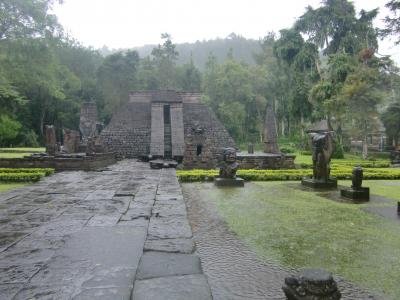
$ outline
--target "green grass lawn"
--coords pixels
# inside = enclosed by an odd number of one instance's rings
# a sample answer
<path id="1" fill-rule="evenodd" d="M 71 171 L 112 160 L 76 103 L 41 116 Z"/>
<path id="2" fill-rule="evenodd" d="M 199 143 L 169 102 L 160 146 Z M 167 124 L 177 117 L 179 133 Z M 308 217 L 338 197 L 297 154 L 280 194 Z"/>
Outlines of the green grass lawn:
<path id="1" fill-rule="evenodd" d="M 400 200 L 400 180 L 364 180 L 362 184 L 362 186 L 367 187 L 371 188 L 370 189 L 371 194 L 374 194 L 389 198 L 396 200 Z M 351 181 L 349 180 L 340 180 L 338 184 L 346 186 L 351 186 Z"/>
<path id="2" fill-rule="evenodd" d="M 357 284 L 383 293 L 390 299 L 400 299 L 400 222 L 389 220 L 364 211 L 360 208 L 371 204 L 354 205 L 354 204 L 338 203 L 319 196 L 315 193 L 292 188 L 285 182 L 255 182 L 246 183 L 246 187 L 241 189 L 236 188 L 217 189 L 211 184 L 192 183 L 190 187 L 198 190 L 201 199 L 214 202 L 219 212 L 226 221 L 229 228 L 245 241 L 263 258 L 285 266 L 298 268 L 305 267 L 315 267 L 327 269 Z M 379 194 L 386 197 L 400 194 L 400 181 L 365 181 L 364 186 L 370 186 L 372 194 Z M 350 182 L 340 181 L 340 184 L 350 184 Z"/>
<path id="3" fill-rule="evenodd" d="M 9 190 L 24 186 L 25 185 L 27 184 L 25 183 L 0 183 L 0 193 L 3 192 L 5 192 Z"/>

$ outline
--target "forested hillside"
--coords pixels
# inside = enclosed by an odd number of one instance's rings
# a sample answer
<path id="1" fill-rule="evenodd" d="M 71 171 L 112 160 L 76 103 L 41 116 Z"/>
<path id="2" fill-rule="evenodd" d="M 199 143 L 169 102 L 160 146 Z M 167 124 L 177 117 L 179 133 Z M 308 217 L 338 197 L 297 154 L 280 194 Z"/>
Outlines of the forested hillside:
<path id="1" fill-rule="evenodd" d="M 100 52 L 83 46 L 65 35 L 55 16 L 49 13 L 53 0 L 4 0 L 0 6 L 0 12 L 5 21 L 0 23 L 0 145 L 32 145 L 43 144 L 43 128 L 45 124 L 54 124 L 59 128 L 77 128 L 81 103 L 85 101 L 96 101 L 103 121 L 107 122 L 115 109 L 126 101 L 130 90 L 172 89 L 204 92 L 204 102 L 211 107 L 238 143 L 261 142 L 266 105 L 272 105 L 277 116 L 279 135 L 299 139 L 311 122 L 327 117 L 336 130 L 339 142 L 345 143 L 349 136 L 366 139 L 368 133 L 374 131 L 380 119 L 386 125 L 388 136 L 397 143 L 400 135 L 400 93 L 399 70 L 389 57 L 378 55 L 378 39 L 391 35 L 399 41 L 399 7 L 397 1 L 389 1 L 387 5 L 392 14 L 386 17 L 386 28 L 376 29 L 372 23 L 377 15 L 377 10 L 356 12 L 352 2 L 345 0 L 324 0 L 319 8 L 308 7 L 303 15 L 299 16 L 291 28 L 284 28 L 277 34 L 267 32 L 261 41 L 249 40 L 233 34 L 227 38 L 188 44 L 176 45 L 169 34 L 162 34 L 162 41 L 159 45 L 146 47 L 135 50 L 118 51 L 104 57 Z"/>

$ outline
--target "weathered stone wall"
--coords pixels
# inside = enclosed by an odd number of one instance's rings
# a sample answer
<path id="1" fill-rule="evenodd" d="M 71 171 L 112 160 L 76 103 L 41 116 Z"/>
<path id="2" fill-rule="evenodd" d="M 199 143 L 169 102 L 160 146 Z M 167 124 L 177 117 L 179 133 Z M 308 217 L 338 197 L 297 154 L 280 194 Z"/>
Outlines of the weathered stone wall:
<path id="1" fill-rule="evenodd" d="M 295 167 L 294 160 L 296 156 L 294 155 L 277 154 L 257 153 L 251 154 L 241 153 L 237 153 L 237 160 L 239 164 L 239 169 L 294 169 Z"/>
<path id="2" fill-rule="evenodd" d="M 0 168 L 53 168 L 57 171 L 76 170 L 83 170 L 88 171 L 97 169 L 105 167 L 116 162 L 116 158 L 114 153 L 103 153 L 101 154 L 97 154 L 93 156 L 77 157 L 66 158 L 50 157 L 37 157 L 15 158 L 10 158 L 0 159 Z"/>
<path id="3" fill-rule="evenodd" d="M 119 109 L 113 116 L 109 124 L 101 133 L 101 137 L 105 146 L 108 151 L 116 152 L 119 158 L 124 157 L 131 158 L 136 157 L 147 156 L 150 152 L 151 115 L 150 103 L 132 103 L 130 102 Z"/>
<path id="4" fill-rule="evenodd" d="M 218 157 L 221 152 L 221 148 L 228 147 L 232 147 L 236 148 L 235 142 L 224 127 L 219 121 L 211 110 L 203 104 L 197 103 L 184 103 L 183 106 L 184 131 L 185 135 L 185 149 L 183 162 L 184 168 L 190 169 L 193 168 L 216 168 Z"/>

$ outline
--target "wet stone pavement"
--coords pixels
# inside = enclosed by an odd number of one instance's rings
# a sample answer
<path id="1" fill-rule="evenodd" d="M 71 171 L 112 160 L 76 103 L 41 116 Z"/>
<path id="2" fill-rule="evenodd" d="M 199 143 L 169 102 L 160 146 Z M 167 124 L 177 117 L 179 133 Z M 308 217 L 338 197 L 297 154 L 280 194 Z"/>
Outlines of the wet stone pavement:
<path id="1" fill-rule="evenodd" d="M 0 299 L 153 299 L 212 299 L 210 288 L 202 269 L 200 259 L 194 252 L 194 245 L 181 190 L 173 169 L 151 170 L 147 164 L 126 159 L 101 172 L 64 172 L 55 174 L 35 184 L 0 194 Z"/>

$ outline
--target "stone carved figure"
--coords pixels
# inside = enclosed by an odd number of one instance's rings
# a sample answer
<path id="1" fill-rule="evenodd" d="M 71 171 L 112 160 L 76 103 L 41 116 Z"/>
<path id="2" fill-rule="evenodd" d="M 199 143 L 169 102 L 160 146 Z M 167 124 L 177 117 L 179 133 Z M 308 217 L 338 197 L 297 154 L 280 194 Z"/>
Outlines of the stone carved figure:
<path id="1" fill-rule="evenodd" d="M 236 177 L 236 173 L 239 166 L 239 165 L 236 161 L 236 149 L 232 148 L 224 148 L 223 151 L 222 161 L 219 166 L 220 167 L 219 176 L 221 178 L 235 179 Z"/>
<path id="2" fill-rule="evenodd" d="M 334 151 L 335 147 L 333 136 L 332 132 L 311 132 L 312 144 L 312 150 L 313 172 L 313 179 L 326 182 L 328 181 L 330 174 L 330 161 Z"/>
<path id="3" fill-rule="evenodd" d="M 55 155 L 55 154 L 57 151 L 57 147 L 56 136 L 55 127 L 52 125 L 45 125 L 45 139 L 46 139 L 45 143 L 46 149 L 46 153 L 50 155 Z"/>
<path id="4" fill-rule="evenodd" d="M 354 190 L 361 190 L 363 177 L 363 171 L 362 167 L 358 166 L 359 167 L 355 167 L 352 172 L 352 184 L 351 188 Z"/>
<path id="5" fill-rule="evenodd" d="M 338 300 L 341 298 L 341 294 L 338 289 L 335 281 L 330 273 L 323 270 L 315 269 L 306 269 L 301 272 L 298 276 L 289 277 L 285 278 L 285 284 L 282 288 L 288 300 Z"/>

